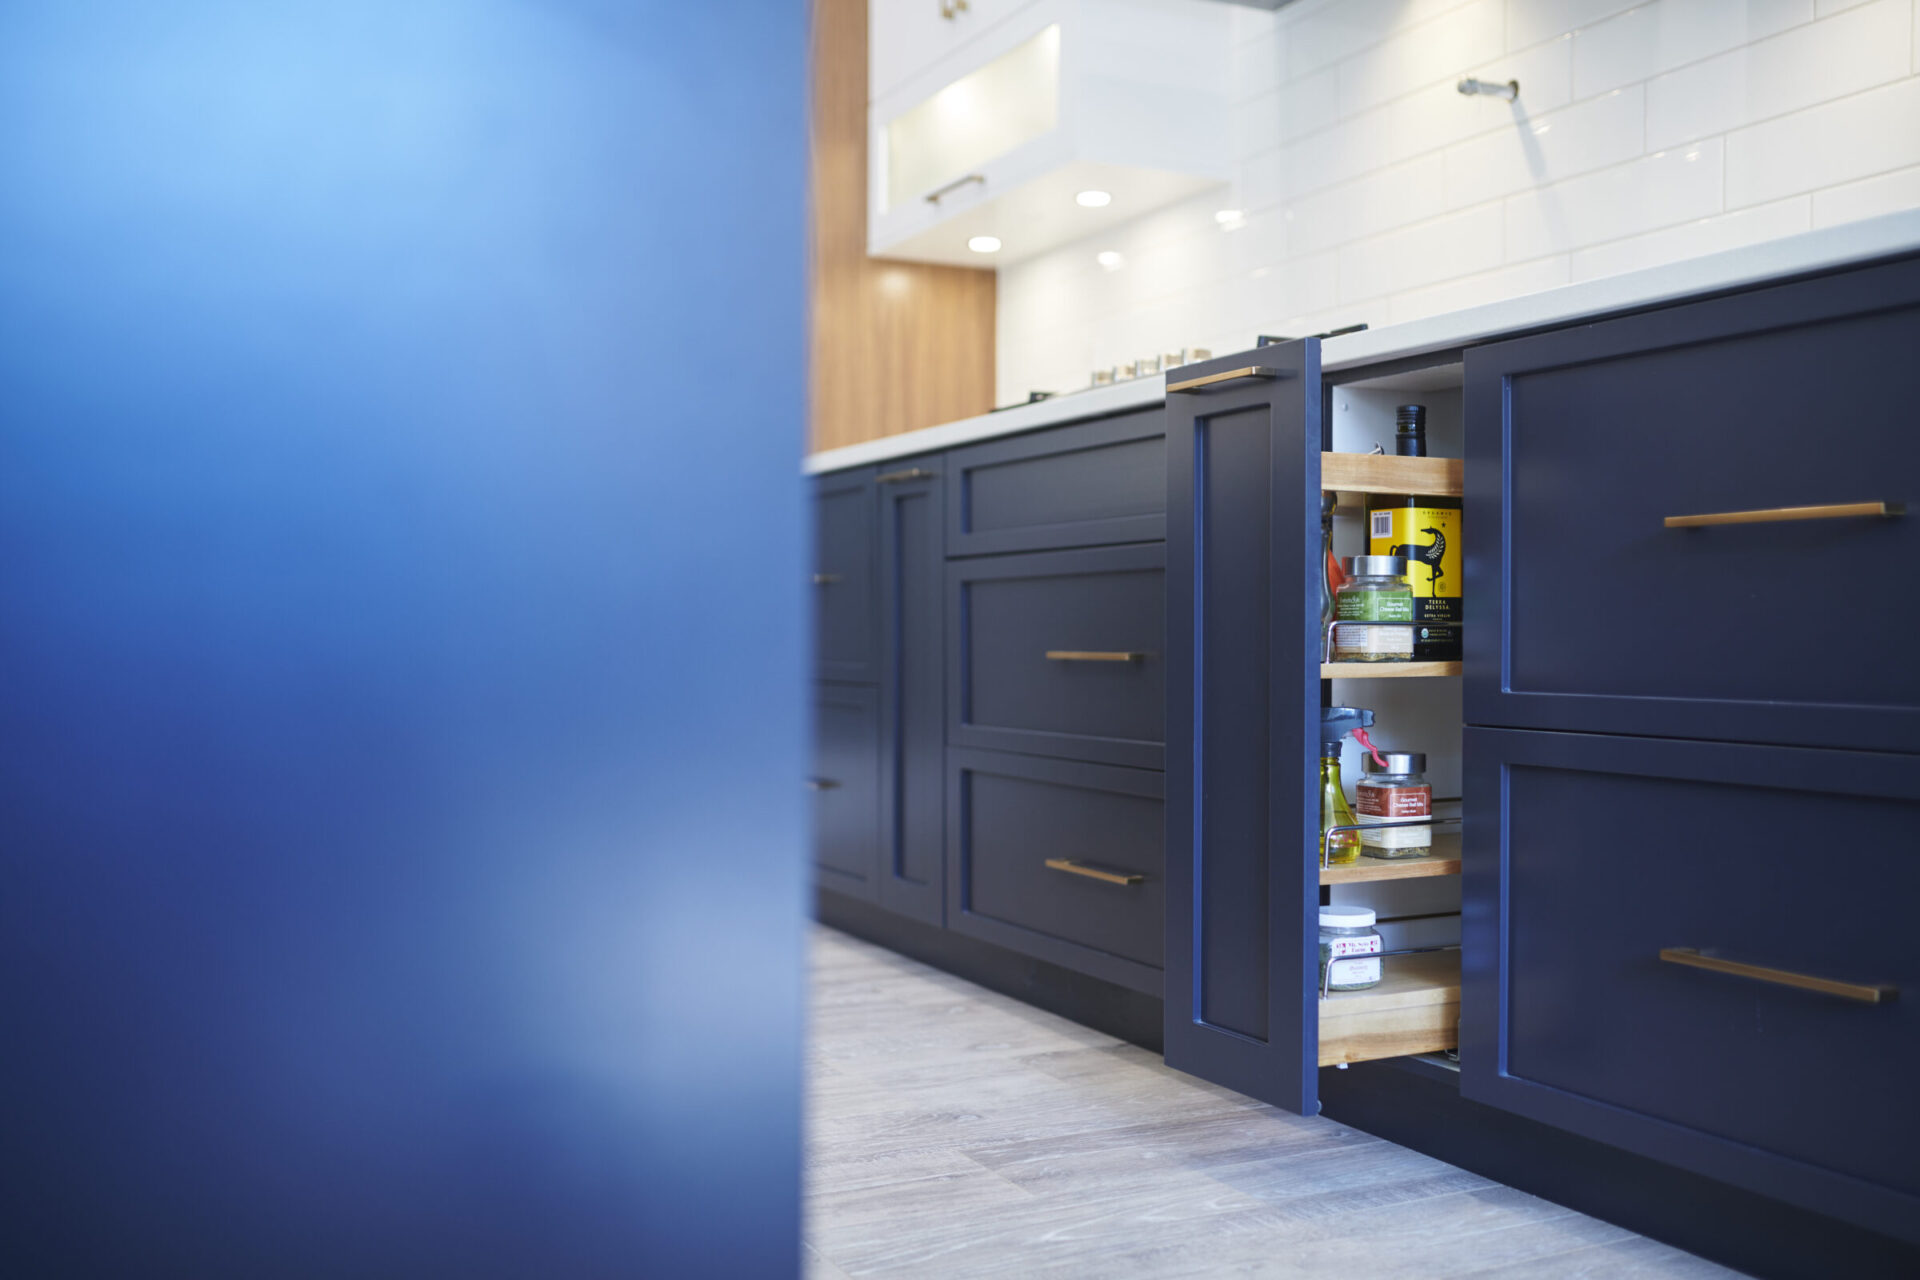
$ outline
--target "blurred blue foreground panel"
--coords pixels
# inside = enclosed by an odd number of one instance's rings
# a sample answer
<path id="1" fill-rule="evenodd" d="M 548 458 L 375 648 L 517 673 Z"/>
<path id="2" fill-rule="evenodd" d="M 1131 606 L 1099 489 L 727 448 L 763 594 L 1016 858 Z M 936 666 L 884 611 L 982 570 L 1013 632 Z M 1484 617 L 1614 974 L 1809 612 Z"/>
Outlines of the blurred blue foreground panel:
<path id="1" fill-rule="evenodd" d="M 588 0 L 0 0 L 0 1168 L 0 1273 L 10 1277 L 754 1277 L 796 1272 L 803 881 L 800 453 L 804 318 L 805 10 L 802 4 Z"/>

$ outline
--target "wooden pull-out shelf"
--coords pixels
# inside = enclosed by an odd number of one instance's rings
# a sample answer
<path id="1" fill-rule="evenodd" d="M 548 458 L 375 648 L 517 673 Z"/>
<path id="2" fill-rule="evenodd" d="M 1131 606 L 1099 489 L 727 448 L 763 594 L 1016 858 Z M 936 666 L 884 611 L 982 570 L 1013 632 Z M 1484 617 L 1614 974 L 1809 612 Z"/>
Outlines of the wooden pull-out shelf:
<path id="1" fill-rule="evenodd" d="M 1320 868 L 1320 884 L 1327 885 L 1385 881 L 1459 874 L 1461 867 L 1460 836 L 1457 831 L 1434 832 L 1431 854 L 1420 858 L 1390 859 L 1369 858 L 1363 854 L 1355 863 Z"/>
<path id="2" fill-rule="evenodd" d="M 1320 679 L 1368 679 L 1461 676 L 1463 664 L 1459 661 L 1387 661 L 1371 662 L 1321 663 Z"/>
<path id="3" fill-rule="evenodd" d="M 1319 1002 L 1319 1063 L 1320 1067 L 1441 1051 L 1457 1047 L 1460 992 L 1459 952 L 1453 950 L 1383 958 L 1383 982 L 1369 990 L 1332 993 Z"/>
<path id="4" fill-rule="evenodd" d="M 1460 459 L 1327 452 L 1322 454 L 1322 489 L 1347 494 L 1377 494 L 1459 496 L 1463 494 L 1464 462 Z"/>

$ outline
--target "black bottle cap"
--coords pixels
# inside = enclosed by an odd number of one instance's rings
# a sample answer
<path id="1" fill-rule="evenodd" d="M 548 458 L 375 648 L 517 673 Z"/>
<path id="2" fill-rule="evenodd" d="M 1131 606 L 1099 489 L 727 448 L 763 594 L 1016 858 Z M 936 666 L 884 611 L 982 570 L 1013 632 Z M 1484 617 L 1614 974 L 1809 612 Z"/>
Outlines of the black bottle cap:
<path id="1" fill-rule="evenodd" d="M 1396 407 L 1396 454 L 1400 456 L 1426 456 L 1425 427 L 1426 406 L 1419 404 L 1407 404 Z"/>

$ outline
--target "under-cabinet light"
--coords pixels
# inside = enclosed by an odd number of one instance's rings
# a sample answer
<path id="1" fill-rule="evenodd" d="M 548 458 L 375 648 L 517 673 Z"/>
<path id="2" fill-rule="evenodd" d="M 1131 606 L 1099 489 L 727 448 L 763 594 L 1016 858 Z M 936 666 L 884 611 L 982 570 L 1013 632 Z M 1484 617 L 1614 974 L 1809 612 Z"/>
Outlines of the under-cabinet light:
<path id="1" fill-rule="evenodd" d="M 1101 208 L 1110 204 L 1112 198 L 1110 193 L 1102 190 L 1081 190 L 1075 197 L 1077 205 L 1088 208 Z"/>
<path id="2" fill-rule="evenodd" d="M 1001 240 L 997 237 L 989 235 L 972 236 L 967 242 L 968 248 L 973 252 L 985 254 L 997 252 L 1002 246 Z"/>
<path id="3" fill-rule="evenodd" d="M 1108 250 L 1099 252 L 1096 256 L 1096 260 L 1099 266 L 1108 271 L 1115 271 L 1120 269 L 1126 264 L 1123 256 L 1119 251 Z"/>

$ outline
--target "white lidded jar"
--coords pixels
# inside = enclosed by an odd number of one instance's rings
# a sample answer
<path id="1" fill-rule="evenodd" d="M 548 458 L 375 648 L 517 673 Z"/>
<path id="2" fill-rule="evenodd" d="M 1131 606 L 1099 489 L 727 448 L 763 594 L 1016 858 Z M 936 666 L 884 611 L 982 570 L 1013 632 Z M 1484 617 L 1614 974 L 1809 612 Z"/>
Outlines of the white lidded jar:
<path id="1" fill-rule="evenodd" d="M 1382 938 L 1375 928 L 1376 914 L 1372 908 L 1348 905 L 1324 905 L 1319 908 L 1320 984 L 1324 992 L 1361 990 L 1378 985 L 1382 975 Z"/>

